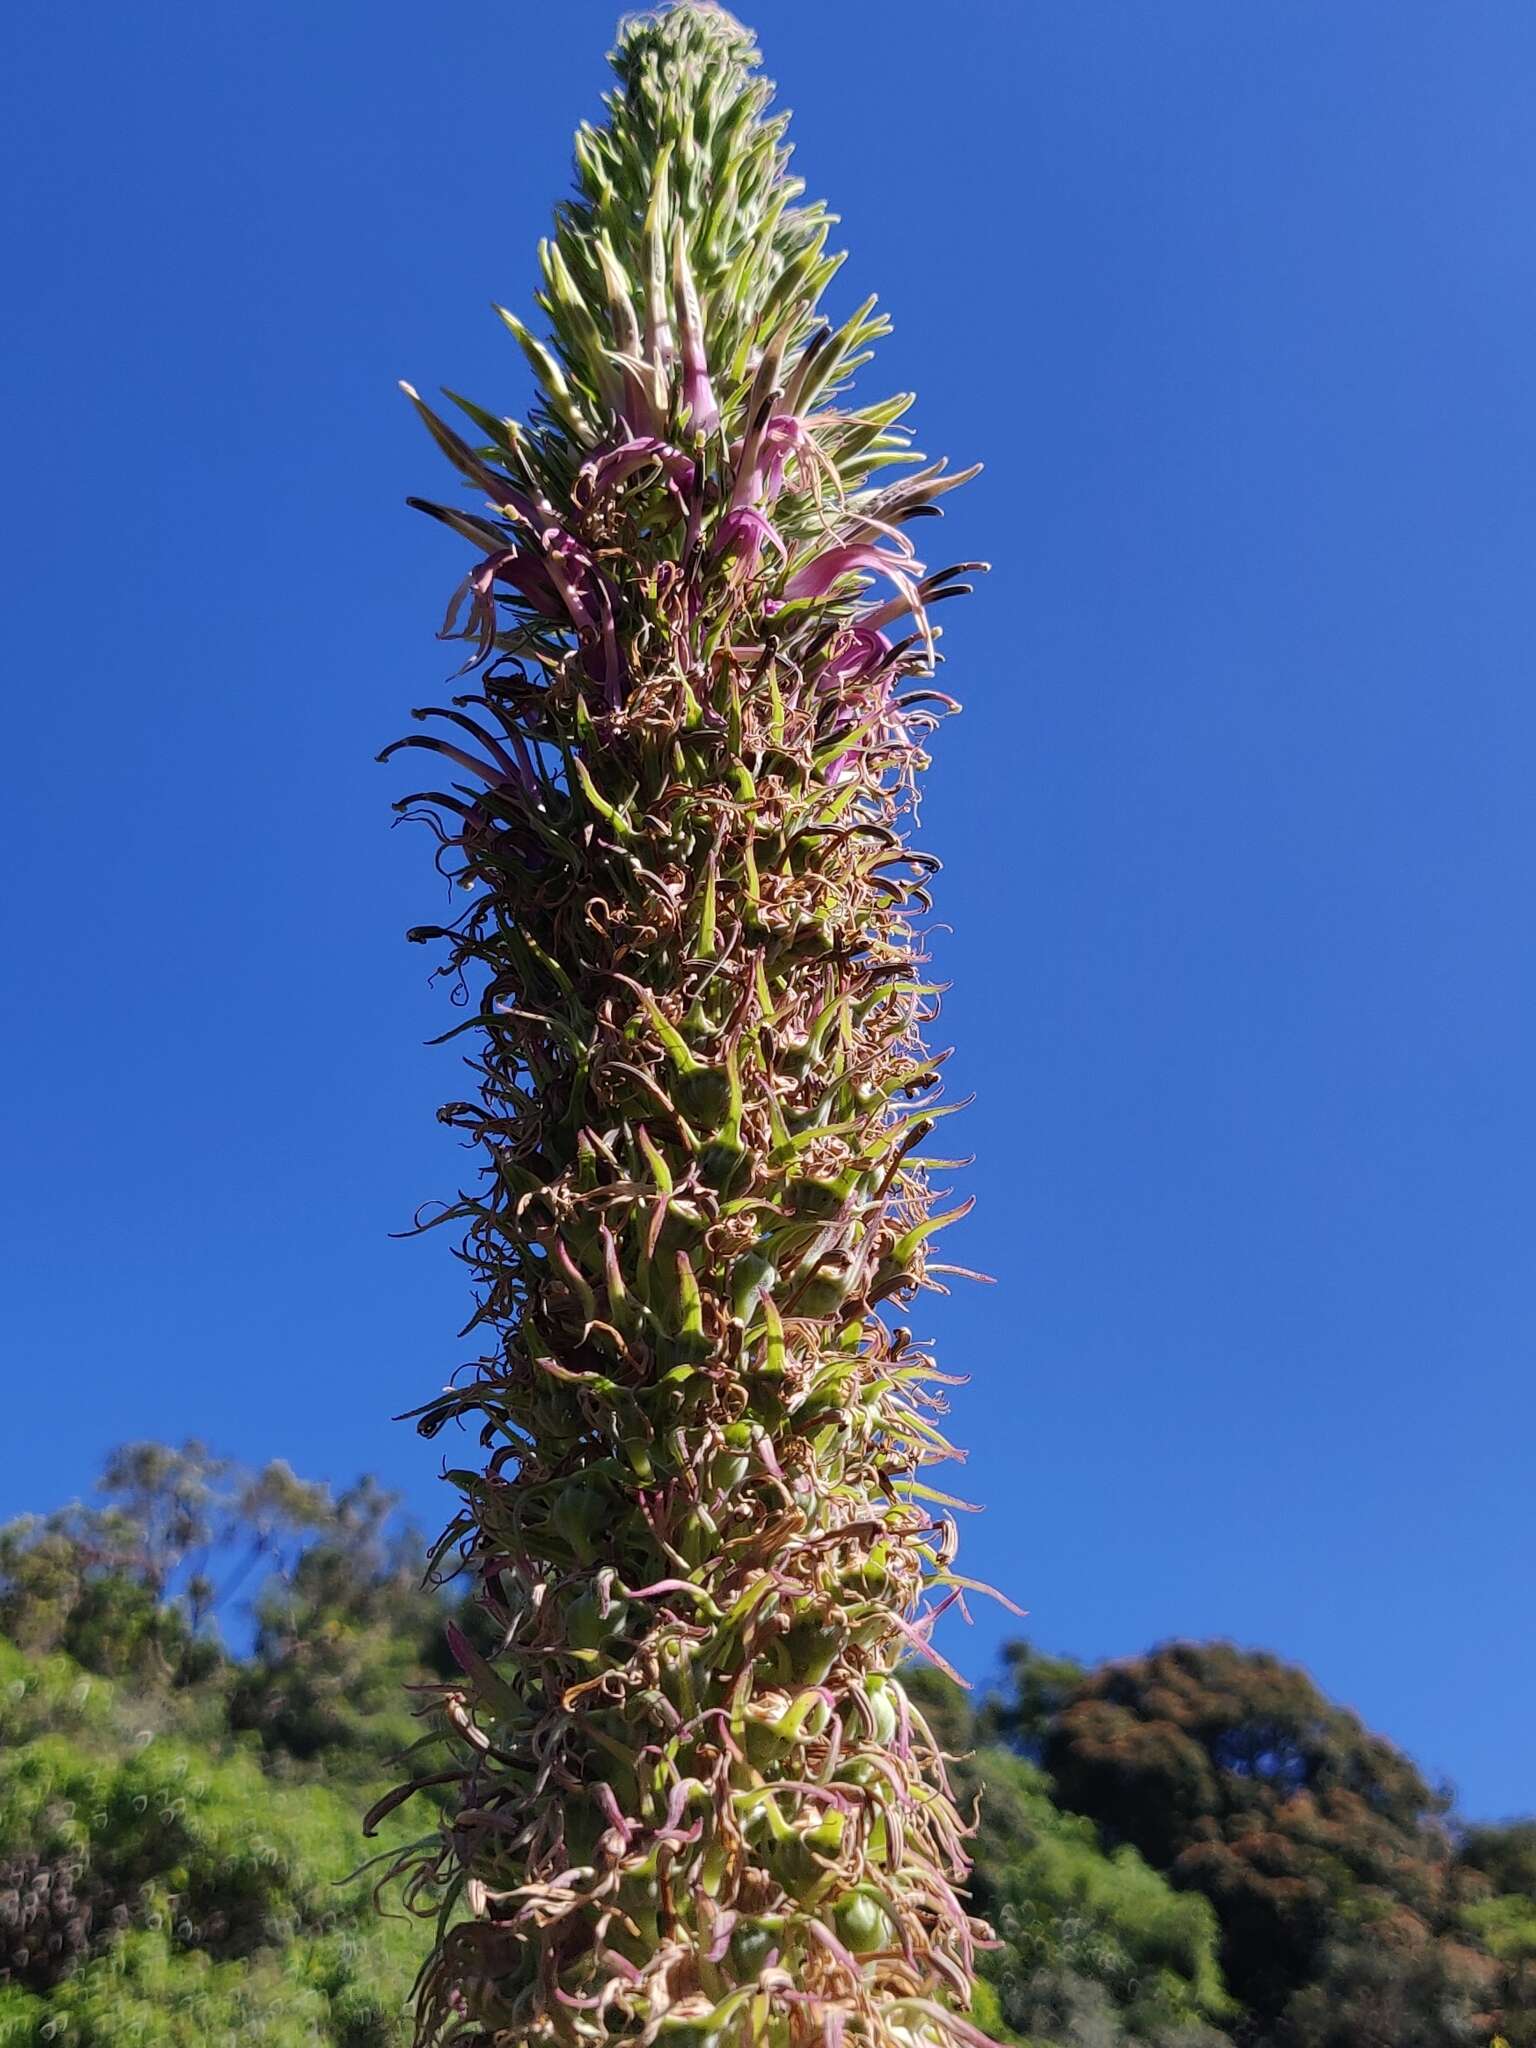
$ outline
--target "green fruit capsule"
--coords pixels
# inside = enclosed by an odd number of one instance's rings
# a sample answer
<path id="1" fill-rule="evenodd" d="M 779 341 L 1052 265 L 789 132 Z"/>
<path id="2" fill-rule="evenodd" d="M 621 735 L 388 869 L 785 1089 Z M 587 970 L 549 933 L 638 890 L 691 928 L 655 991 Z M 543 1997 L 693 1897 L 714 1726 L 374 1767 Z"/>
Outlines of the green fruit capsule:
<path id="1" fill-rule="evenodd" d="M 732 1933 L 730 1947 L 732 1962 L 742 1978 L 750 1978 L 764 1968 L 780 1946 L 782 1937 L 778 1931 L 759 1922 L 738 1923 Z"/>
<path id="2" fill-rule="evenodd" d="M 841 1182 L 807 1178 L 793 1182 L 789 1191 L 790 1208 L 796 1216 L 823 1219 L 836 1215 L 846 1199 L 848 1190 Z"/>
<path id="3" fill-rule="evenodd" d="M 844 1577 L 843 1583 L 853 1589 L 877 1596 L 886 1591 L 890 1582 L 887 1546 L 880 1544 Z"/>
<path id="4" fill-rule="evenodd" d="M 691 1565 L 697 1566 L 718 1549 L 720 1538 L 718 1526 L 704 1508 L 696 1508 L 686 1516 L 677 1532 L 675 1540 L 676 1547 Z"/>
<path id="5" fill-rule="evenodd" d="M 749 1471 L 750 1461 L 746 1454 L 729 1451 L 717 1451 L 710 1460 L 708 1468 L 708 1482 L 712 1490 L 732 1494 L 741 1484 Z"/>
<path id="6" fill-rule="evenodd" d="M 793 1835 L 788 1840 L 771 1842 L 766 1851 L 767 1860 L 776 1878 L 786 1889 L 804 1902 L 826 1874 L 805 1836 Z"/>
<path id="7" fill-rule="evenodd" d="M 679 1075 L 675 1084 L 675 1093 L 679 1108 L 693 1125 L 716 1128 L 724 1119 L 729 1108 L 732 1090 L 729 1076 L 724 1069 L 699 1065 Z"/>
<path id="8" fill-rule="evenodd" d="M 626 1438 L 621 1445 L 623 1459 L 635 1476 L 648 1485 L 655 1479 L 655 1470 L 648 1443 L 642 1438 Z"/>
<path id="9" fill-rule="evenodd" d="M 801 1685 L 819 1685 L 826 1679 L 845 1640 L 845 1631 L 837 1625 L 818 1621 L 800 1621 L 793 1624 L 783 1639 L 793 1674 Z"/>
<path id="10" fill-rule="evenodd" d="M 828 1317 L 840 1310 L 848 1297 L 850 1277 L 845 1261 L 835 1259 L 824 1261 L 796 1291 L 795 1312 L 803 1316 Z"/>
<path id="11" fill-rule="evenodd" d="M 716 1836 L 706 1846 L 699 1868 L 698 1883 L 703 1892 L 712 1897 L 717 1897 L 728 1867 L 729 1861 L 724 1843 Z"/>
<path id="12" fill-rule="evenodd" d="M 801 1032 L 786 1032 L 780 1036 L 776 1047 L 778 1063 L 786 1071 L 795 1076 L 804 1074 L 809 1064 L 812 1051 L 812 1040 L 808 1034 Z"/>
<path id="13" fill-rule="evenodd" d="M 736 1186 L 749 1162 L 749 1155 L 741 1145 L 724 1139 L 715 1139 L 705 1145 L 699 1155 L 699 1170 L 706 1183 L 723 1196 L 729 1195 Z"/>
<path id="14" fill-rule="evenodd" d="M 873 1740 L 878 1747 L 887 1748 L 894 1742 L 899 1724 L 899 1712 L 894 1682 L 875 1673 L 866 1681 L 865 1696 L 874 1718 Z"/>
<path id="15" fill-rule="evenodd" d="M 860 1891 L 845 1895 L 834 1908 L 835 1929 L 841 1941 L 855 1954 L 864 1955 L 880 1950 L 890 1945 L 893 1933 L 892 1923 L 884 1905 L 864 1892 Z"/>
<path id="16" fill-rule="evenodd" d="M 808 1846 L 817 1854 L 831 1858 L 840 1852 L 846 1825 L 845 1817 L 841 1812 L 834 1809 L 828 1811 L 816 1827 L 804 1836 Z"/>
<path id="17" fill-rule="evenodd" d="M 824 1696 L 815 1688 L 800 1694 L 771 1725 L 776 1733 L 788 1740 L 817 1738 L 824 1733 L 831 1717 L 831 1711 Z"/>
<path id="18" fill-rule="evenodd" d="M 569 1603 L 565 1610 L 565 1635 L 571 1648 L 579 1650 L 596 1650 L 622 1636 L 628 1615 L 628 1602 L 613 1601 L 604 1614 L 596 1590 L 588 1590 Z"/>
<path id="19" fill-rule="evenodd" d="M 658 1365 L 666 1372 L 680 1366 L 696 1366 L 707 1362 L 714 1354 L 716 1347 L 715 1342 L 708 1334 L 701 1331 L 684 1331 L 660 1335 L 655 1341 L 655 1354 Z"/>
<path id="20" fill-rule="evenodd" d="M 772 1287 L 777 1277 L 775 1266 L 771 1260 L 758 1253 L 750 1252 L 736 1260 L 731 1272 L 733 1313 L 742 1320 L 746 1319 L 753 1304 L 761 1293 Z"/>
<path id="21" fill-rule="evenodd" d="M 743 1743 L 748 1760 L 755 1768 L 764 1769 L 780 1762 L 790 1748 L 789 1740 L 777 1732 L 772 1725 L 755 1719 L 749 1719 L 744 1726 Z"/>
<path id="22" fill-rule="evenodd" d="M 552 1504 L 548 1526 L 570 1549 L 580 1564 L 589 1564 L 597 1553 L 597 1544 L 612 1522 L 612 1505 L 602 1490 L 588 1479 L 575 1479 L 562 1488 Z"/>
<path id="23" fill-rule="evenodd" d="M 818 1426 L 843 1414 L 848 1406 L 846 1383 L 842 1376 L 827 1378 L 808 1392 L 796 1410 L 797 1423 L 809 1426 Z"/>
<path id="24" fill-rule="evenodd" d="M 572 1650 L 595 1651 L 606 1631 L 606 1623 L 599 1611 L 598 1597 L 594 1591 L 587 1591 L 569 1603 L 564 1611 L 564 1634 L 566 1643 Z"/>

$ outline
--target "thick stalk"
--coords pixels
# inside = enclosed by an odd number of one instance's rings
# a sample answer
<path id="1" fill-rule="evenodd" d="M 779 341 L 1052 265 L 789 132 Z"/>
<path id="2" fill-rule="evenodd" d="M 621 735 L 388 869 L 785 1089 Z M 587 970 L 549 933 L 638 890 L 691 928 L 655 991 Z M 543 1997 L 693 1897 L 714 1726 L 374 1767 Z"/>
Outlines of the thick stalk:
<path id="1" fill-rule="evenodd" d="M 944 1111 L 923 1032 L 938 1010 L 919 935 L 933 863 L 903 839 L 935 719 L 933 602 L 965 586 L 917 561 L 906 528 L 960 478 L 918 464 L 897 424 L 907 400 L 854 407 L 846 387 L 885 324 L 868 303 L 834 329 L 817 310 L 840 259 L 825 253 L 829 216 L 800 198 L 750 38 L 719 9 L 688 5 L 626 26 L 606 122 L 577 136 L 578 189 L 543 248 L 545 341 L 507 314 L 541 385 L 526 427 L 457 400 L 466 438 L 411 395 L 480 507 L 425 506 L 478 550 L 447 627 L 467 638 L 473 685 L 405 742 L 433 754 L 438 784 L 399 806 L 432 821 L 463 915 L 411 935 L 444 946 L 474 1087 L 440 1113 L 479 1152 L 480 1176 L 452 1207 L 475 1288 L 477 1356 L 418 1416 L 423 1435 L 469 1426 L 483 1454 L 450 1473 L 464 1500 L 436 1555 L 470 1575 L 487 1622 L 481 1649 L 453 1633 L 461 1677 L 435 1702 L 453 1776 L 446 1823 L 408 1859 L 412 1896 L 443 1911 L 421 1993 L 422 2038 L 510 2044 L 968 2041 L 974 1929 L 956 1895 L 966 1861 L 940 1758 L 896 1671 L 959 1589 L 950 1505 L 921 1475 L 950 1452 L 935 1424 L 944 1382 L 899 1315 L 935 1274 L 928 1137 Z"/>

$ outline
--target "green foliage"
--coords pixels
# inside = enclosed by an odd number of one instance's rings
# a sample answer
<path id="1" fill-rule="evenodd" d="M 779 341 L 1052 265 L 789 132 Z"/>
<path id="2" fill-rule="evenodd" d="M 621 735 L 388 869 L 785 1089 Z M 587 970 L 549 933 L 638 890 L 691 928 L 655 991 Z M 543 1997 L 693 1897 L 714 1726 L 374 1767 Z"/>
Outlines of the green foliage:
<path id="1" fill-rule="evenodd" d="M 1090 1674 L 1063 1701 L 1047 1732 L 1042 1753 L 1064 1804 L 1093 1818 L 1107 1841 L 1132 1843 L 1177 1886 L 1209 1898 L 1221 1923 L 1223 1968 L 1232 1993 L 1289 2048 L 1332 2048 L 1335 2041 L 1381 2039 L 1394 2048 L 1397 2012 L 1415 2011 L 1413 2041 L 1448 2048 L 1476 2039 L 1491 1995 L 1490 1972 L 1463 1954 L 1456 1936 L 1456 1910 L 1476 1884 L 1457 1864 L 1443 1818 L 1447 1803 L 1402 1754 L 1320 1693 L 1305 1673 L 1270 1655 L 1242 1652 L 1229 1645 L 1176 1643 Z"/>
<path id="2" fill-rule="evenodd" d="M 1523 1894 L 1536 1900 L 1536 1821 L 1524 1820 L 1509 1823 L 1476 1825 L 1463 1829 L 1460 1841 L 1460 1859 L 1468 1867 L 1483 1874 L 1496 1892 Z"/>
<path id="3" fill-rule="evenodd" d="M 0 2048 L 403 2048 L 410 2035 L 404 2016 L 409 1974 L 378 1942 L 332 1937 L 291 1943 L 283 1952 L 219 1963 L 201 1951 L 182 1949 L 164 1932 L 132 1932 L 45 2001 L 17 1987 L 0 1986 Z"/>
<path id="4" fill-rule="evenodd" d="M 296 1476 L 283 1460 L 253 1472 L 192 1442 L 178 1449 L 139 1443 L 113 1453 L 99 1485 L 107 1507 L 72 1506 L 0 1528 L 0 1632 L 14 1644 L 38 1653 L 62 1652 L 88 1672 L 129 1682 L 140 1695 L 227 1689 L 229 1726 L 254 1733 L 279 1771 L 328 1762 L 353 1777 L 378 1768 L 419 1736 L 406 1685 L 447 1670 L 441 1601 L 420 1584 L 422 1539 L 397 1521 L 397 1499 L 366 1478 L 339 1494 Z M 226 1657 L 217 1622 L 243 1592 L 255 1626 L 255 1655 L 236 1666 Z"/>
<path id="5" fill-rule="evenodd" d="M 992 1745 L 956 1758 L 950 1773 L 962 1807 L 979 1807 L 980 1829 L 972 1845 L 971 1895 L 1000 1942 L 981 1962 L 997 2019 L 1010 2037 L 1035 2042 L 1124 2044 L 1124 2048 L 1194 2048 L 1223 2039 L 1212 2027 L 1236 2010 L 1223 1987 L 1217 1956 L 1218 1930 L 1215 1914 L 1204 1899 L 1177 1892 L 1129 1846 L 1107 1853 L 1090 1821 L 1059 1809 L 1043 1772 L 1024 1758 Z M 965 1752 L 977 1735 L 1010 1720 L 1005 1704 L 985 1700 L 975 1713 L 958 1687 L 935 1673 L 912 1673 L 908 1685 L 947 1750 Z M 1009 1662 L 1015 1673 L 1029 1661 L 1016 1651 Z"/>
<path id="6" fill-rule="evenodd" d="M 1038 1819 L 1035 1840 L 1023 1855 L 1000 1866 L 988 1857 L 986 1910 L 1005 1951 L 986 1966 L 1009 2024 L 1025 2035 L 1052 2032 L 1069 2012 L 1072 1984 L 1091 1983 L 1099 1989 L 1098 2003 L 1124 2026 L 1126 2040 L 1161 2040 L 1228 2011 L 1217 1962 L 1216 1918 L 1204 1899 L 1176 1892 L 1129 1847 L 1105 1854 L 1092 1827 L 1054 1809 L 1042 1779 L 1020 1782 L 1028 1768 L 997 1752 L 981 1752 L 976 1766 L 993 1797 L 1011 1790 L 1029 1797 Z"/>
<path id="7" fill-rule="evenodd" d="M 1479 1949 L 1447 1939 L 1425 1939 L 1415 1927 L 1390 1924 L 1372 1930 L 1368 1939 L 1348 1938 L 1326 1944 L 1317 1980 L 1300 1988 L 1291 1996 L 1275 2036 L 1279 2048 L 1476 2048 L 1490 2040 L 1500 1973 Z"/>
<path id="8" fill-rule="evenodd" d="M 1002 1650 L 1003 1686 L 1001 1696 L 991 1695 L 983 1702 L 978 1717 L 978 1729 L 1006 1743 L 1013 1751 L 1039 1762 L 1053 1726 L 1065 1705 L 1079 1692 L 1088 1674 L 1077 1660 L 1043 1653 L 1026 1640 L 1006 1644 Z"/>
<path id="9" fill-rule="evenodd" d="M 400 1687 L 431 1676 L 444 1617 L 405 1568 L 416 1541 L 392 1525 L 392 1501 L 366 1481 L 335 1499 L 278 1465 L 253 1475 L 201 1451 L 135 1446 L 108 1467 L 112 1505 L 30 1518 L 0 1531 L 0 1590 L 9 1641 L 0 1638 L 0 2046 L 253 2043 L 259 2048 L 403 2048 L 410 2035 L 407 2001 L 422 1951 L 419 1924 L 399 1910 L 381 1917 L 373 1900 L 360 1815 L 385 1787 L 384 1761 L 419 1732 Z M 214 1613 L 253 1582 L 258 1623 L 253 1654 L 234 1660 L 214 1633 Z M 374 1849 L 395 1852 L 409 1839 L 403 1820 L 386 1820 Z"/>
<path id="10" fill-rule="evenodd" d="M 1470 1866 L 1495 1887 L 1494 1895 L 1472 1901 L 1461 1910 L 1460 1923 L 1470 1940 L 1497 1960 L 1500 1974 L 1497 1989 L 1498 2028 L 1510 2048 L 1536 2048 L 1536 1823 L 1525 1821 L 1498 1827 L 1485 1826 L 1467 1830 L 1462 1851 Z"/>
<path id="11" fill-rule="evenodd" d="M 165 1602 L 132 1556 L 132 1529 L 123 1516 L 74 1508 L 43 1518 L 27 1518 L 0 1531 L 0 1629 L 12 1641 L 38 1651 L 62 1650 L 89 1669 L 108 1676 L 193 1680 L 207 1673 L 208 1645 L 194 1644 L 186 1616 Z"/>
<path id="12" fill-rule="evenodd" d="M 217 2038 L 221 2026 L 241 2040 L 403 2043 L 406 1998 L 419 1947 L 414 1928 L 377 1917 L 368 1881 L 353 1874 L 362 1856 L 355 1802 L 323 1785 L 276 1786 L 253 1758 L 190 1736 L 175 1718 L 146 1729 L 135 1705 L 59 1658 L 40 1665 L 7 1647 L 0 1665 L 6 1707 L 6 1744 L 0 1752 L 0 1866 L 21 1875 L 19 1903 L 0 1904 L 0 1974 L 11 1981 L 2 2013 L 17 2037 L 82 2043 Z"/>
<path id="13" fill-rule="evenodd" d="M 1536 2048 L 1536 1824 L 1450 1829 L 1423 1778 L 1289 1667 L 1215 1645 L 1137 1660 L 1138 1690 L 1126 1691 L 1123 1666 L 1091 1672 L 1016 1645 L 1003 1668 L 1025 1705 L 1003 1693 L 975 1701 L 927 1665 L 902 1671 L 912 1702 L 947 1753 L 955 1802 L 966 1815 L 980 1802 L 969 1902 L 998 1928 L 999 1947 L 982 1955 L 972 2017 L 994 2039 L 1042 2048 L 1483 2048 Z M 410 1839 L 403 1808 L 383 1815 L 376 1844 L 362 1841 L 358 1816 L 386 1790 L 389 1745 L 417 1732 L 397 1688 L 444 1674 L 443 1606 L 419 1592 L 387 1497 L 365 1481 L 335 1497 L 291 1481 L 308 1500 L 309 1531 L 252 1594 L 258 1626 L 248 1655 L 232 1656 L 202 1622 L 205 1668 L 184 1680 L 151 1658 L 131 1678 L 107 1679 L 67 1655 L 0 1641 L 0 2048 L 202 2048 L 408 2048 L 410 1990 L 431 1933 L 395 1903 L 380 1917 L 358 1863 L 375 1849 L 393 1857 Z M 1163 1871 L 1086 1815 L 1064 1809 L 1047 1773 L 1019 1750 L 1057 1749 L 1080 1703 L 1109 1697 L 1170 1717 L 1204 1755 L 1216 1804 L 1187 1824 L 1194 1842 L 1222 1842 L 1237 1816 L 1263 1816 L 1273 1858 L 1292 1855 L 1323 1888 L 1322 1937 L 1278 2014 L 1240 2007 L 1225 1988 L 1219 1957 L 1252 1923 L 1245 1891 L 1187 1883 L 1177 1854 Z M 111 1615 L 97 1591 L 114 1583 L 59 1547 L 59 1517 L 0 1531 L 17 1583 L 46 1588 L 51 1637 L 101 1642 L 104 1663 L 120 1660 L 122 1637 L 90 1638 L 80 1614 Z M 1347 1784 L 1372 1817 L 1362 1845 L 1302 1827 L 1294 1802 L 1321 1802 L 1327 1783 Z M 1124 1745 L 1137 1788 L 1125 1811 L 1148 1817 L 1161 1739 Z M 138 1615 L 136 1639 L 172 1640 L 166 1615 L 185 1617 L 176 1573 L 169 1573 L 159 1617 Z M 238 1568 L 257 1540 L 232 1511 L 224 1549 Z M 117 1535 L 134 1555 L 133 1521 L 162 1511 L 141 1497 Z M 1394 1879 L 1378 1828 L 1398 1829 L 1404 1845 Z M 256 1513 L 271 1515 L 271 1492 L 244 1490 Z M 473 1607 L 457 1614 L 465 1632 L 484 1626 Z"/>
<path id="14" fill-rule="evenodd" d="M 270 1583 L 256 1604 L 257 1630 L 255 1655 L 234 1678 L 230 1701 L 231 1725 L 256 1732 L 275 1767 L 342 1758 L 350 1770 L 381 1769 L 420 1735 L 406 1687 L 432 1668 L 442 1669 L 444 1616 L 441 1601 L 421 1586 L 419 1541 L 409 1532 L 391 1528 L 395 1500 L 365 1480 L 332 1503 L 313 1540 L 281 1580 Z"/>
<path id="15" fill-rule="evenodd" d="M 322 1533 L 358 1562 L 352 1495 L 334 1503 L 325 1488 L 299 1480 L 282 1460 L 255 1472 L 215 1455 L 194 1439 L 177 1448 L 146 1442 L 121 1447 L 110 1455 L 97 1489 L 105 1505 L 72 1504 L 48 1515 L 24 1517 L 0 1530 L 0 1633 L 25 1649 L 65 1652 L 90 1671 L 143 1684 L 191 1685 L 210 1675 L 222 1658 L 215 1616 L 255 1572 L 281 1577 Z"/>
<path id="16" fill-rule="evenodd" d="M 63 1655 L 39 1656 L 0 1636 L 0 1756 L 4 1756 L 48 1733 L 90 1740 L 109 1737 L 121 1727 L 120 1712 L 110 1687 Z"/>

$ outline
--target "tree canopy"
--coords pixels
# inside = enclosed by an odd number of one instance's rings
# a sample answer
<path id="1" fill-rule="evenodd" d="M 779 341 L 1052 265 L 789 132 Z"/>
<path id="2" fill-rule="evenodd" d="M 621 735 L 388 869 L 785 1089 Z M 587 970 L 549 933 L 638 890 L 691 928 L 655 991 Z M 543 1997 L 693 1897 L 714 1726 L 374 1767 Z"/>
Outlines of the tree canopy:
<path id="1" fill-rule="evenodd" d="M 1465 1910 L 1486 1890 L 1485 1880 L 1460 1857 L 1446 1819 L 1450 1801 L 1397 1749 L 1319 1691 L 1306 1673 L 1272 1655 L 1218 1643 L 1170 1643 L 1140 1658 L 1094 1670 L 1062 1698 L 1045 1735 L 1041 1753 L 1062 1804 L 1093 1819 L 1105 1843 L 1132 1845 L 1180 1890 L 1202 1894 L 1217 1911 L 1226 1981 L 1255 2021 L 1284 2042 L 1326 2048 L 1343 2041 L 1393 2048 L 1486 2040 L 1499 1975 L 1485 1951 L 1467 1940 Z"/>

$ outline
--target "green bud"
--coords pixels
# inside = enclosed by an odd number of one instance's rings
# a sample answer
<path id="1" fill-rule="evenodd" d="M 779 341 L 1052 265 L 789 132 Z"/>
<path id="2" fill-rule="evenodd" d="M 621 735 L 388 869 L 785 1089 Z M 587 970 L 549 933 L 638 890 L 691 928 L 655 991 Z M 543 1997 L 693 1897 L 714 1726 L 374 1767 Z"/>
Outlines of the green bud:
<path id="1" fill-rule="evenodd" d="M 855 1954 L 868 1954 L 891 1946 L 894 1930 L 886 1908 L 876 1899 L 860 1891 L 845 1895 L 834 1907 L 835 1930 L 846 1947 Z"/>

